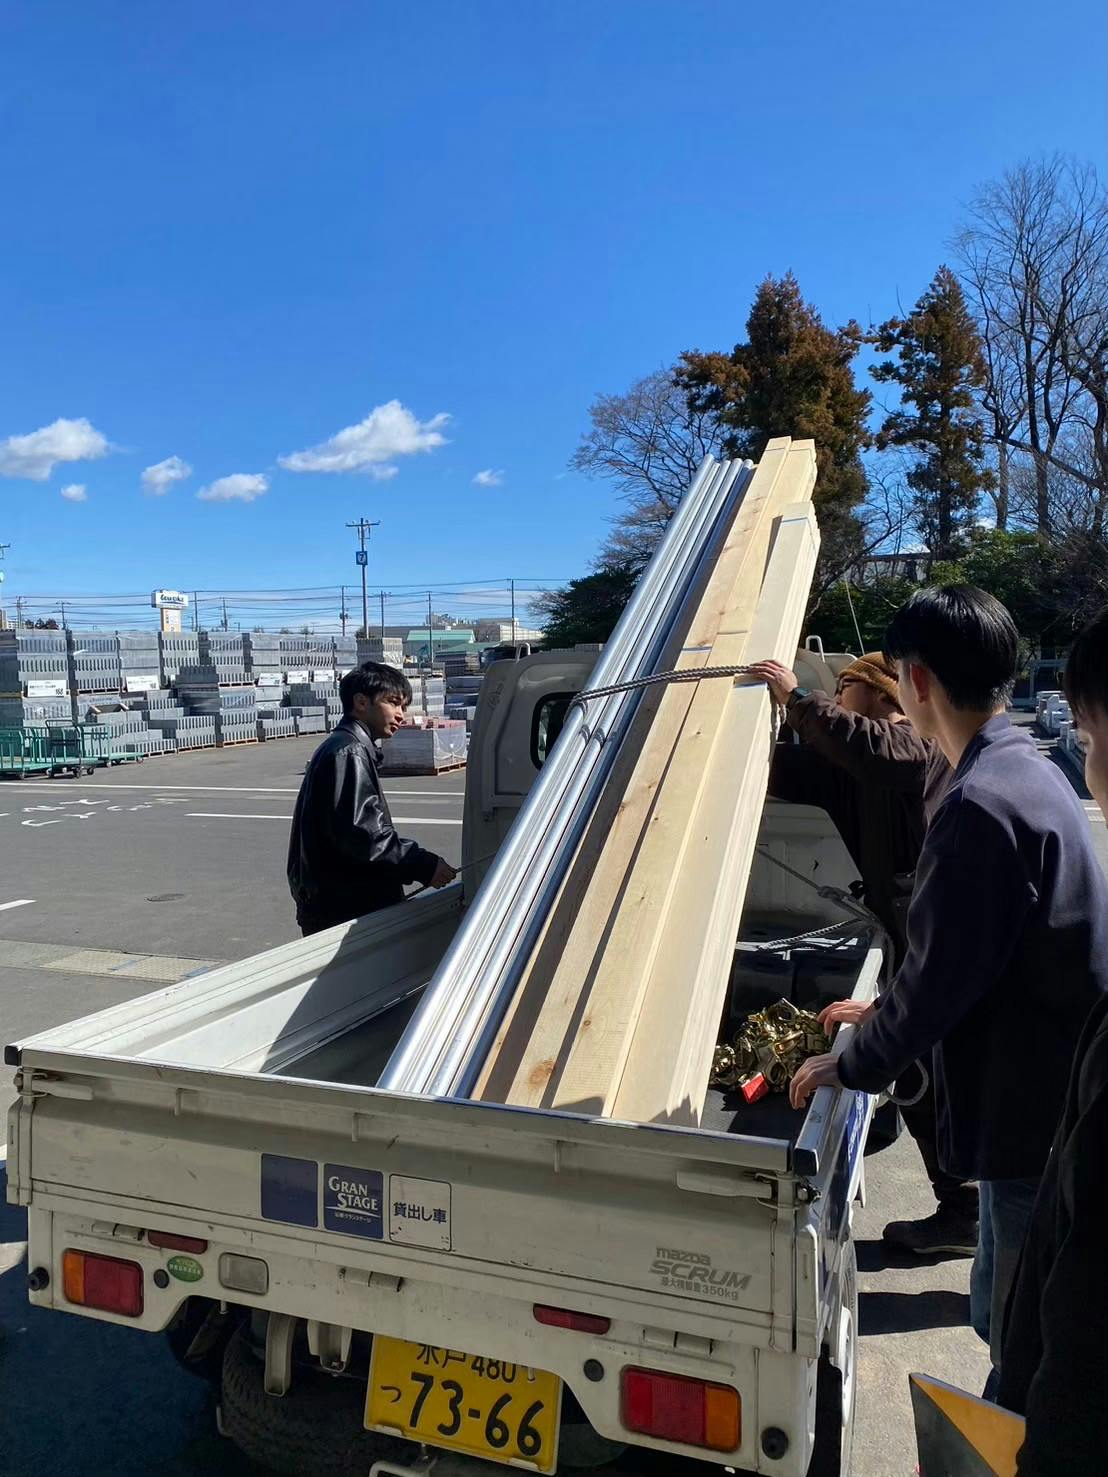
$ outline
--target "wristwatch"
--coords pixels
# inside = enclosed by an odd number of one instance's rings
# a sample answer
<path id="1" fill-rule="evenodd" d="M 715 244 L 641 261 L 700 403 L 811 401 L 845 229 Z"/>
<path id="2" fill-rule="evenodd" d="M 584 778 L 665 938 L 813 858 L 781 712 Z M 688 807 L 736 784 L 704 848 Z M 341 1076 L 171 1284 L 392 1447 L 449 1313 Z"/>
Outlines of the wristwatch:
<path id="1" fill-rule="evenodd" d="M 787 708 L 792 706 L 794 702 L 806 699 L 811 696 L 811 690 L 805 687 L 797 685 L 790 693 L 785 704 Z"/>

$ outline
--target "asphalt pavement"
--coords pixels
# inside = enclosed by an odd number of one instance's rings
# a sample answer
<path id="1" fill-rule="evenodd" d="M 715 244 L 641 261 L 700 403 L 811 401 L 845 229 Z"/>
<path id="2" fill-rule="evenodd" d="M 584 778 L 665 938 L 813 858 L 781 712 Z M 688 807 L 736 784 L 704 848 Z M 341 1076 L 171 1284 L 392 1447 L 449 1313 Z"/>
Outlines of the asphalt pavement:
<path id="1" fill-rule="evenodd" d="M 82 779 L 6 780 L 0 784 L 0 1041 L 7 1042 L 138 995 L 216 963 L 239 959 L 294 939 L 298 932 L 284 874 L 289 825 L 304 766 L 320 740 L 304 738 L 152 758 L 141 764 L 115 767 Z M 464 770 L 441 776 L 386 780 L 385 787 L 398 829 L 454 863 L 460 859 Z"/>
<path id="2" fill-rule="evenodd" d="M 8 782 L 0 785 L 0 1040 L 9 1041 L 185 977 L 212 962 L 243 957 L 297 936 L 283 873 L 288 824 L 305 761 L 316 741 L 287 740 L 254 747 L 177 755 L 75 781 Z M 212 1397 L 202 1382 L 180 1373 L 160 1340 L 136 1331 L 29 1308 L 25 1294 L 25 1215 L 14 1207 L 0 1208 L 0 1472 L 42 1477 L 247 1477 L 251 1470 L 216 1432 Z M 968 1328 L 968 1259 L 927 1260 L 889 1255 L 879 1237 L 886 1219 L 928 1214 L 932 1204 L 920 1161 L 906 1134 L 895 1145 L 866 1159 L 867 1203 L 856 1215 L 861 1327 L 854 1477 L 909 1477 L 917 1464 L 906 1379 L 910 1369 L 931 1372 L 972 1391 L 982 1386 L 988 1370 L 987 1352 Z M 463 774 L 432 779 L 397 779 L 385 784 L 399 828 L 455 863 L 460 856 Z M 1108 832 L 1078 778 L 1066 769 L 1090 816 L 1097 853 L 1108 871 Z"/>

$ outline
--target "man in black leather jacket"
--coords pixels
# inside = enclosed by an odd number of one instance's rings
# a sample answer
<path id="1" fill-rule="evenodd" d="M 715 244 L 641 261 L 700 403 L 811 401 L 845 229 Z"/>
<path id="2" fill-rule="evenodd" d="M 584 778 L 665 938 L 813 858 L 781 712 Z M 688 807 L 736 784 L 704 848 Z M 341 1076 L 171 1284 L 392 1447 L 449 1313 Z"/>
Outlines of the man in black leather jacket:
<path id="1" fill-rule="evenodd" d="M 404 900 L 404 884 L 418 883 L 437 888 L 450 883 L 457 873 L 446 861 L 396 833 L 377 772 L 378 744 L 399 728 L 412 695 L 410 685 L 401 672 L 382 663 L 366 662 L 345 674 L 340 683 L 344 719 L 314 754 L 306 770 L 294 811 L 286 871 L 299 925 L 305 936 Z"/>

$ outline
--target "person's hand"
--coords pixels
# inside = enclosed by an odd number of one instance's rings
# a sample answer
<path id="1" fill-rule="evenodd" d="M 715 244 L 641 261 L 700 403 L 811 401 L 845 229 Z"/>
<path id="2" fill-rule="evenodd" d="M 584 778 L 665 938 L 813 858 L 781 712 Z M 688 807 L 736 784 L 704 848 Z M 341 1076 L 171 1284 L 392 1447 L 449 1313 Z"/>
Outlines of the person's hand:
<path id="1" fill-rule="evenodd" d="M 795 1109 L 803 1108 L 812 1094 L 820 1087 L 827 1085 L 840 1086 L 837 1057 L 831 1054 L 809 1057 L 800 1067 L 792 1079 L 789 1088 L 790 1105 Z"/>
<path id="2" fill-rule="evenodd" d="M 843 1024 L 859 1026 L 869 1019 L 876 1009 L 873 1001 L 866 1003 L 850 1000 L 844 1000 L 831 1003 L 819 1013 L 818 1019 L 826 1033 L 832 1025 Z"/>
<path id="3" fill-rule="evenodd" d="M 456 870 L 440 856 L 436 862 L 436 867 L 428 886 L 435 889 L 442 888 L 452 882 L 457 875 Z"/>
<path id="4" fill-rule="evenodd" d="M 780 705 L 784 706 L 792 692 L 799 684 L 796 674 L 777 661 L 769 660 L 752 664 L 748 670 L 748 674 L 766 683 L 773 697 Z"/>

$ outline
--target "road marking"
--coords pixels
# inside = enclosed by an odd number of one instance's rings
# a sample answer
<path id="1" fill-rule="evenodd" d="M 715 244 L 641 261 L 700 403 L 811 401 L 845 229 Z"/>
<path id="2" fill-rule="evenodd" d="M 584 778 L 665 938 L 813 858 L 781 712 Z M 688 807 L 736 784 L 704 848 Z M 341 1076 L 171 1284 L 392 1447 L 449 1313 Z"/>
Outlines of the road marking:
<path id="1" fill-rule="evenodd" d="M 0 1242 L 0 1275 L 4 1274 L 17 1268 L 22 1263 L 26 1256 L 28 1243 L 24 1241 L 14 1241 L 12 1242 Z"/>
<path id="2" fill-rule="evenodd" d="M 187 818 L 213 818 L 256 819 L 272 819 L 290 822 L 293 817 L 288 815 L 261 814 L 257 813 L 227 813 L 195 812 L 186 814 Z"/>
<path id="3" fill-rule="evenodd" d="M 0 940 L 0 959 L 4 967 L 58 971 L 80 975 L 132 978 L 158 983 L 177 983 L 215 967 L 222 961 L 124 952 L 102 949 L 12 940 Z"/>
<path id="4" fill-rule="evenodd" d="M 263 786 L 242 786 L 238 787 L 176 784 L 169 782 L 157 784 L 133 784 L 91 781 L 80 784 L 61 780 L 47 782 L 19 781 L 21 790 L 37 790 L 80 789 L 86 791 L 104 789 L 173 792 L 226 793 L 250 795 L 283 794 L 297 795 L 300 789 Z M 386 794 L 420 799 L 463 798 L 465 791 L 452 789 L 411 791 L 390 789 L 386 784 Z"/>
<path id="5" fill-rule="evenodd" d="M 0 911 L 5 911 L 34 903 L 35 899 L 18 899 L 0 905 Z"/>
<path id="6" fill-rule="evenodd" d="M 272 819 L 292 822 L 292 815 L 282 815 L 251 813 L 227 813 L 193 812 L 186 814 L 188 818 Z M 393 821 L 400 824 L 423 825 L 462 826 L 463 822 L 459 819 L 425 816 L 413 817 L 393 816 Z"/>

